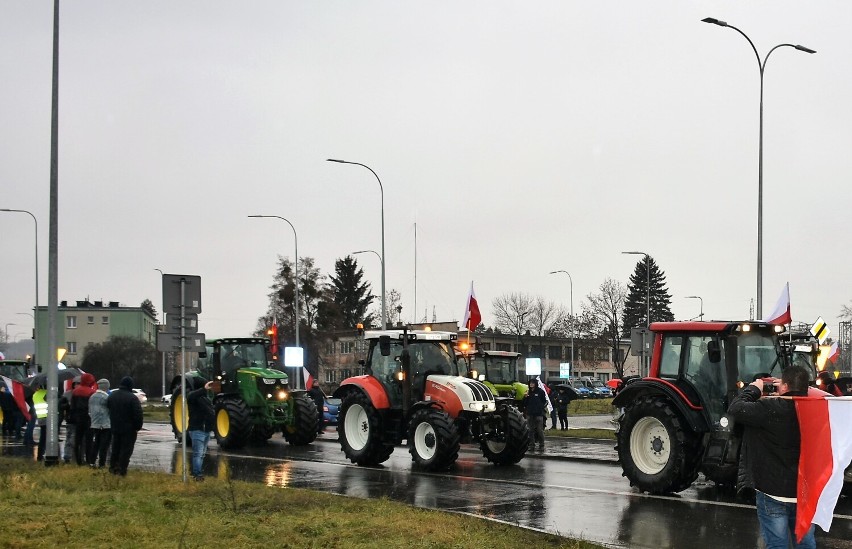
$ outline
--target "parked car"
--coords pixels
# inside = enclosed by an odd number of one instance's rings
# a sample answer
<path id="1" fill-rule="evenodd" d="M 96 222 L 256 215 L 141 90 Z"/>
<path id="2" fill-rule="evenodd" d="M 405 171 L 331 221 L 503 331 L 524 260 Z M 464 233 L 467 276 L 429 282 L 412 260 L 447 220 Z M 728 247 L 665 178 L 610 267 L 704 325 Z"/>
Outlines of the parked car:
<path id="1" fill-rule="evenodd" d="M 341 399 L 337 398 L 326 397 L 324 401 L 323 412 L 324 422 L 326 426 L 337 425 L 338 421 L 339 410 L 341 403 Z"/>
<path id="2" fill-rule="evenodd" d="M 597 379 L 593 379 L 591 382 L 593 387 L 592 388 L 594 398 L 608 398 L 612 397 L 612 393 L 611 389 L 604 384 L 601 380 Z"/>
<path id="3" fill-rule="evenodd" d="M 141 404 L 145 404 L 148 400 L 146 395 L 144 391 L 143 390 L 134 388 L 132 390 L 135 395 L 139 400 Z"/>

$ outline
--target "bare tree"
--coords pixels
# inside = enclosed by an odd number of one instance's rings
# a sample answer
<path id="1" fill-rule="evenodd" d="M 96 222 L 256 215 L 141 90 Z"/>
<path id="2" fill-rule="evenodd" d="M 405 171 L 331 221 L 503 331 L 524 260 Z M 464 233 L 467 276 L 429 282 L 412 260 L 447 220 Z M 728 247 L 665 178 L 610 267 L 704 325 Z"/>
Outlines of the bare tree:
<path id="1" fill-rule="evenodd" d="M 539 354 L 541 358 L 545 358 L 544 346 L 543 342 L 545 337 L 550 334 L 552 328 L 565 314 L 563 309 L 552 301 L 546 301 L 542 296 L 536 296 L 532 302 L 532 306 L 530 313 L 526 319 L 532 333 L 539 338 Z"/>
<path id="2" fill-rule="evenodd" d="M 617 360 L 619 347 L 620 329 L 627 292 L 626 288 L 619 282 L 608 278 L 600 285 L 598 293 L 587 295 L 588 305 L 584 307 L 584 315 L 588 315 L 592 323 L 589 327 L 593 334 L 597 334 L 597 339 L 606 341 L 612 351 L 613 362 L 617 372 L 618 377 L 623 377 L 623 363 Z"/>
<path id="3" fill-rule="evenodd" d="M 518 336 L 520 342 L 522 342 L 521 337 L 525 331 L 531 329 L 531 319 L 529 318 L 533 311 L 534 301 L 532 297 L 527 294 L 513 293 L 500 295 L 492 301 L 495 328 L 501 332 Z"/>
<path id="4" fill-rule="evenodd" d="M 852 305 L 842 305 L 839 316 L 842 320 L 852 321 Z"/>

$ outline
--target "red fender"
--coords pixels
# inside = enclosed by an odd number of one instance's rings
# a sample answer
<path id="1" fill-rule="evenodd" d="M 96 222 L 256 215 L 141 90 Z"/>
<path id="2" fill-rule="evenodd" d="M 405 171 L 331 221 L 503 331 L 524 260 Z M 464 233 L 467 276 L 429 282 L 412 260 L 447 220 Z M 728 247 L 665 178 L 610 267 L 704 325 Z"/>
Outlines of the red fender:
<path id="1" fill-rule="evenodd" d="M 342 382 L 340 388 L 349 385 L 357 387 L 363 391 L 369 398 L 374 408 L 378 410 L 383 409 L 389 409 L 391 406 L 385 390 L 379 381 L 375 377 L 367 375 L 349 377 Z"/>
<path id="2" fill-rule="evenodd" d="M 451 388 L 441 385 L 430 380 L 427 380 L 425 391 L 425 400 L 433 402 L 442 410 L 447 413 L 451 418 L 457 418 L 462 410 L 462 403 L 458 396 Z"/>

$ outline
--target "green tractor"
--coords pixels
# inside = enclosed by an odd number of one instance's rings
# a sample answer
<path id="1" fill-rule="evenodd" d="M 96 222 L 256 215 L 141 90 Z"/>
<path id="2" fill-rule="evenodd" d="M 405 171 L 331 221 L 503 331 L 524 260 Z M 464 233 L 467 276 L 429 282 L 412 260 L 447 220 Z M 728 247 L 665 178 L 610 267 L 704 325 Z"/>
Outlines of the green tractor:
<path id="1" fill-rule="evenodd" d="M 315 441 L 317 434 L 317 408 L 305 390 L 291 389 L 286 373 L 268 367 L 269 340 L 265 338 L 222 338 L 206 341 L 206 353 L 201 353 L 196 371 L 187 372 L 187 390 L 209 380 L 220 384 L 212 399 L 216 415 L 214 432 L 219 446 L 228 449 L 240 448 L 248 442 L 264 444 L 275 432 L 282 431 L 285 439 L 292 445 L 305 445 Z M 171 424 L 176 438 L 180 438 L 187 420 L 181 396 L 181 378 L 177 375 L 171 383 L 172 394 L 170 409 Z"/>
<path id="2" fill-rule="evenodd" d="M 482 350 L 478 345 L 460 342 L 457 346 L 457 351 L 464 360 L 459 360 L 461 370 L 466 370 L 463 375 L 470 378 L 479 380 L 491 390 L 495 397 L 511 398 L 514 405 L 522 410 L 522 401 L 528 390 L 528 386 L 518 380 L 517 365 L 520 354 L 515 352 Z"/>

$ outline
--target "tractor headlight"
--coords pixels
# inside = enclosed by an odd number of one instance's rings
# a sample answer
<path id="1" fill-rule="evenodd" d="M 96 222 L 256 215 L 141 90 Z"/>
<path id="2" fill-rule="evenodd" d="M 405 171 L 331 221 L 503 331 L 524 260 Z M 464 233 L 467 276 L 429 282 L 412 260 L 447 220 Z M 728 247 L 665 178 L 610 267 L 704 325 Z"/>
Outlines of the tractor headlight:
<path id="1" fill-rule="evenodd" d="M 279 390 L 277 393 L 277 399 L 281 401 L 284 401 L 288 399 L 289 395 L 287 391 L 283 390 Z"/>

